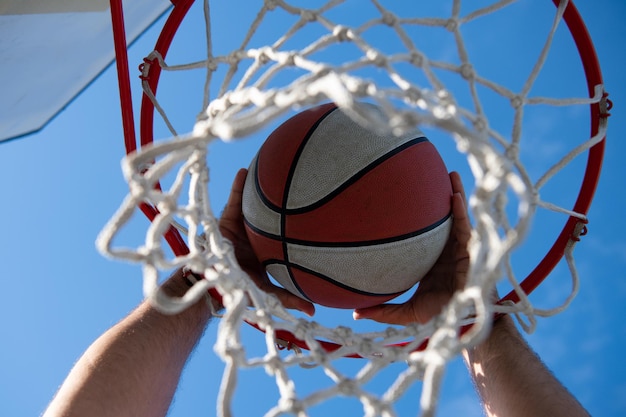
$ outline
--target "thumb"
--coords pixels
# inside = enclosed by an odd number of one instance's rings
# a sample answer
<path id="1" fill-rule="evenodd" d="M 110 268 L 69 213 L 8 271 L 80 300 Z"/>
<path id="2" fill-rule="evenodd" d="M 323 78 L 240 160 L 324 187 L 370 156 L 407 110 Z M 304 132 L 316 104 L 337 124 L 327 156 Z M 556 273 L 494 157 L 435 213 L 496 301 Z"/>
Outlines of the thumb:
<path id="1" fill-rule="evenodd" d="M 234 242 L 243 227 L 242 218 L 242 197 L 243 189 L 247 173 L 246 169 L 241 169 L 237 174 L 233 183 L 231 191 L 228 200 L 219 220 L 219 227 L 224 236 Z"/>
<path id="2" fill-rule="evenodd" d="M 236 217 L 241 208 L 243 189 L 247 174 L 247 169 L 240 169 L 237 173 L 233 182 L 230 194 L 224 210 L 224 213 L 222 217 Z"/>

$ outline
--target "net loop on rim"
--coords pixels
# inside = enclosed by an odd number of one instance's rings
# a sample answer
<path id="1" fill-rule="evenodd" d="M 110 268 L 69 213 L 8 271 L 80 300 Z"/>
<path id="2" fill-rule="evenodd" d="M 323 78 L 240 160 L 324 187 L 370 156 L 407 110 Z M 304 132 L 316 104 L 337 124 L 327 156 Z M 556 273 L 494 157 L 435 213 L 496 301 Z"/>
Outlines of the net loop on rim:
<path id="1" fill-rule="evenodd" d="M 507 86 L 495 81 L 474 59 L 475 53 L 462 30 L 476 21 L 498 13 L 505 14 L 513 0 L 498 1 L 463 14 L 462 1 L 453 1 L 447 16 L 407 16 L 380 1 L 371 0 L 375 15 L 357 24 L 337 21 L 334 12 L 349 1 L 326 1 L 318 9 L 298 7 L 281 0 L 266 0 L 252 20 L 240 44 L 230 51 L 215 55 L 213 51 L 209 2 L 205 2 L 207 58 L 176 66 L 165 63 L 168 46 L 161 46 L 147 56 L 140 68 L 145 99 L 157 110 L 173 139 L 153 143 L 153 137 L 141 135 L 142 147 L 135 153 L 131 146 L 122 168 L 130 192 L 97 240 L 99 249 L 106 255 L 143 264 L 144 294 L 163 312 L 175 314 L 206 295 L 207 290 L 220 295 L 224 308 L 215 349 L 225 363 L 219 402 L 219 415 L 231 416 L 238 374 L 244 369 L 262 369 L 274 377 L 281 399 L 265 415 L 306 415 L 308 410 L 337 396 L 353 398 L 362 404 L 365 416 L 393 416 L 395 404 L 417 380 L 423 380 L 420 401 L 423 415 L 433 415 L 445 363 L 486 336 L 494 313 L 514 313 L 526 331 L 533 331 L 538 318 L 564 310 L 577 293 L 579 280 L 573 256 L 574 245 L 586 231 L 587 212 L 599 170 L 609 111 L 612 105 L 605 92 L 592 45 L 572 2 L 555 0 L 556 9 L 535 59 L 519 86 Z M 233 141 L 258 131 L 290 110 L 315 105 L 322 101 L 332 101 L 356 119 L 370 127 L 397 133 L 417 125 L 443 130 L 454 139 L 457 149 L 464 154 L 476 182 L 469 203 L 475 224 L 470 243 L 470 264 L 466 287 L 455 295 L 440 315 L 429 322 L 360 333 L 345 327 L 330 327 L 294 316 L 279 303 L 275 296 L 262 292 L 236 262 L 233 245 L 221 235 L 209 198 L 208 145 L 218 140 Z M 522 160 L 527 111 L 534 106 L 588 106 L 592 109 L 591 133 L 536 177 Z M 532 94 L 564 20 L 570 28 L 587 70 L 588 97 L 553 97 Z M 206 70 L 204 111 L 190 133 L 179 135 L 155 91 L 161 71 L 185 71 L 194 69 Z M 527 233 L 538 209 L 564 215 L 569 219 L 548 256 L 524 279 L 519 279 L 510 257 Z M 573 208 L 541 196 L 556 175 L 584 152 L 590 155 L 582 190 Z M 546 310 L 535 307 L 528 296 L 562 257 L 567 261 L 573 288 L 562 305 Z M 184 267 L 202 276 L 182 298 L 169 298 L 159 289 L 163 271 Z M 425 28 L 442 29 L 452 37 L 456 58 L 448 60 L 421 47 L 412 31 Z M 114 246 L 115 237 L 126 227 L 138 206 L 152 219 L 143 244 L 133 248 Z M 334 385 L 306 394 L 298 393 L 292 369 L 296 365 L 320 370 Z M 485 94 L 501 97 L 510 109 L 511 127 L 503 132 L 489 113 Z M 278 14 L 293 21 L 283 34 L 262 45 L 255 43 L 256 33 L 267 29 L 265 22 Z M 407 364 L 381 395 L 364 387 L 395 362 Z M 257 356 L 243 340 L 242 324 L 247 322 L 265 333 L 265 352 Z M 369 32 L 383 27 L 393 32 L 402 50 L 386 50 L 375 42 Z M 347 356 L 364 358 L 363 365 L 354 375 L 341 370 L 335 361 Z M 341 45 L 359 53 L 333 63 L 323 53 Z M 512 290 L 494 305 L 492 298 L 493 289 L 504 276 Z M 293 42 L 312 24 L 322 32 L 292 49 Z M 374 102 L 383 110 L 384 119 L 358 104 L 363 101 Z M 462 79 L 464 91 L 448 89 L 451 75 Z M 215 98 L 209 92 L 216 74 L 224 75 Z M 192 1 L 179 1 L 172 15 L 184 14 Z M 386 74 L 379 83 L 369 71 Z M 297 74 L 280 85 L 284 73 Z M 173 254 L 163 247 L 164 239 L 170 244 Z M 165 39 L 173 36 L 168 28 Z"/>

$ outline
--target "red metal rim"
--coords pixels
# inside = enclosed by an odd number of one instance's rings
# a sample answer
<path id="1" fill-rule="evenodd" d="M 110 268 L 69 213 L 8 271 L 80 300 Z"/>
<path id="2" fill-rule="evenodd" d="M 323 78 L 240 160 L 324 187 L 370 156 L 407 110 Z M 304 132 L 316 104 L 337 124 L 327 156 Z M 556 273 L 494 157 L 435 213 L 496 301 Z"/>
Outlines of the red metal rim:
<path id="1" fill-rule="evenodd" d="M 578 50 L 583 66 L 586 78 L 589 97 L 594 97 L 596 87 L 603 84 L 601 71 L 595 48 L 584 22 L 573 2 L 569 1 L 563 16 Z M 564 227 L 551 248 L 535 268 L 520 284 L 525 293 L 529 294 L 542 283 L 563 257 L 567 246 L 571 239 L 578 240 L 575 236 L 575 229 L 582 220 L 575 217 L 569 217 Z M 596 189 L 600 174 L 604 154 L 605 137 L 600 142 L 589 149 L 585 173 L 578 196 L 572 211 L 585 215 L 587 214 Z M 598 134 L 600 125 L 600 120 L 609 116 L 601 109 L 601 103 L 590 104 L 591 130 L 590 138 Z M 499 301 L 508 301 L 517 302 L 521 299 L 515 291 L 511 291 Z M 553 0 L 554 5 L 558 7 L 562 0 Z"/>
<path id="2" fill-rule="evenodd" d="M 595 49 L 585 24 L 573 2 L 569 1 L 564 12 L 564 18 L 577 48 L 583 65 L 590 97 L 594 97 L 596 86 L 603 84 L 602 74 Z M 570 217 L 550 250 L 534 269 L 520 284 L 525 293 L 529 294 L 541 284 L 563 257 L 567 246 L 571 239 L 577 240 L 573 233 L 581 220 L 575 217 Z M 572 210 L 577 213 L 587 215 L 599 178 L 604 154 L 605 137 L 600 142 L 589 149 L 586 168 L 580 191 Z M 154 48 L 165 58 L 176 33 L 194 0 L 171 1 L 174 5 Z M 153 131 L 154 105 L 144 93 L 142 100 L 140 119 L 140 143 L 142 147 L 153 142 Z M 120 89 L 123 113 L 128 113 L 132 122 L 132 103 L 123 97 L 126 92 L 121 91 L 127 88 L 122 78 L 127 77 L 127 64 L 126 46 L 116 39 L 116 53 L 120 77 Z M 176 256 L 188 253 L 188 247 L 178 231 L 172 228 L 165 237 Z M 598 135 L 601 119 L 608 117 L 600 103 L 590 104 L 591 136 Z M 121 12 L 121 0 L 111 0 L 113 20 L 114 34 L 124 34 L 123 19 L 115 14 Z M 135 134 L 131 123 L 124 122 L 126 152 L 130 153 L 136 151 Z M 150 87 L 156 96 L 161 70 L 160 65 L 151 65 L 147 78 Z M 306 342 L 298 339 L 290 332 L 280 331 L 278 337 L 299 348 L 308 349 Z M 154 207 L 144 204 L 140 208 L 151 221 L 159 213 Z M 520 298 L 516 291 L 511 291 L 499 301 L 519 302 Z M 328 351 L 337 350 L 342 346 L 329 342 L 319 342 Z M 212 296 L 222 299 L 216 291 L 211 291 Z M 562 0 L 551 0 L 558 7 Z M 125 71 L 126 75 L 120 73 Z"/>
<path id="3" fill-rule="evenodd" d="M 114 40 L 120 90 L 120 95 L 125 141 L 126 154 L 136 152 L 137 146 L 133 118 L 133 109 L 130 88 L 128 64 L 128 56 L 126 47 L 122 0 L 110 0 Z M 176 32 L 194 0 L 173 0 L 174 6 L 164 26 L 155 46 L 155 50 L 159 51 L 165 57 Z M 142 100 L 140 119 L 140 145 L 144 146 L 153 142 L 153 126 L 154 106 L 144 93 Z M 185 241 L 177 230 L 172 227 L 166 232 L 164 237 L 173 251 L 178 256 L 188 254 L 188 248 Z M 161 69 L 159 65 L 152 65 L 146 78 L 152 90 L 156 95 Z M 138 207 L 151 222 L 157 216 L 158 210 L 153 206 L 146 204 L 142 204 Z"/>

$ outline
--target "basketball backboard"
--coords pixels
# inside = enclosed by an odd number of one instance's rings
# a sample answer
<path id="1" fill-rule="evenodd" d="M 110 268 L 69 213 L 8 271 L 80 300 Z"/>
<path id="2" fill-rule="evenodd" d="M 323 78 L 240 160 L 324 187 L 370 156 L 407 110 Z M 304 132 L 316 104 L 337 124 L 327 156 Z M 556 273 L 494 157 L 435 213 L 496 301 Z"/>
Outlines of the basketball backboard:
<path id="1" fill-rule="evenodd" d="M 0 141 L 16 138 L 32 133 L 40 129 L 57 114 L 114 60 L 114 52 L 109 5 L 109 0 L 0 0 L 0 112 Z M 166 0 L 135 0 L 123 3 L 128 43 L 131 43 L 172 4 Z"/>

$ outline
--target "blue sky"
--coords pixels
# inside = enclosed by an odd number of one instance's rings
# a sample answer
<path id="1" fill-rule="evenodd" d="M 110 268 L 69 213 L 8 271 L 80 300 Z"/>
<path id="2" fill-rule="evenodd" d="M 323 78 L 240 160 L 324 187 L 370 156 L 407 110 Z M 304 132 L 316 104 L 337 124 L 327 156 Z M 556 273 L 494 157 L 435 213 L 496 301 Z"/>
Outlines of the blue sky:
<path id="1" fill-rule="evenodd" d="M 43 411 L 75 361 L 95 338 L 123 317 L 142 300 L 140 266 L 105 259 L 95 248 L 95 238 L 124 198 L 127 187 L 121 175 L 120 161 L 124 151 L 115 71 L 110 67 L 40 133 L 0 144 L 0 179 L 4 196 L 0 209 L 3 231 L 0 237 L 1 277 L 6 292 L 0 307 L 4 334 L 0 348 L 0 414 L 14 417 L 38 415 Z M 607 91 L 614 104 L 610 119 L 604 168 L 590 212 L 589 232 L 576 247 L 575 255 L 581 279 L 580 291 L 570 308 L 555 317 L 540 319 L 536 331 L 526 338 L 550 368 L 593 415 L 614 416 L 626 414 L 626 383 L 622 348 L 626 340 L 624 317 L 626 242 L 623 233 L 626 223 L 620 209 L 625 205 L 623 156 L 626 152 L 623 137 L 626 132 L 624 107 L 626 86 L 623 80 L 626 4 L 617 0 L 603 0 L 576 4 L 586 22 L 598 52 Z M 186 369 L 170 416 L 212 415 L 223 366 L 212 350 L 217 323 L 211 323 Z M 235 171 L 248 164 L 266 133 L 232 145 L 218 144 L 211 149 L 211 193 L 215 211 L 220 212 Z M 448 367 L 439 406 L 439 416 L 481 416 L 479 403 L 461 360 L 453 361 Z M 187 89 L 164 85 L 161 93 L 181 131 L 189 130 L 200 108 L 201 73 L 171 76 L 184 83 Z M 261 415 L 277 401 L 273 379 L 254 370 L 243 373 L 235 403 L 235 415 Z M 559 146 L 536 137 L 565 141 L 566 127 L 551 118 L 551 113 L 529 113 L 529 140 L 535 156 L 528 166 L 540 165 L 551 151 L 558 153 Z M 561 264 L 531 299 L 539 307 L 557 306 L 568 293 L 568 273 Z M 171 50 L 172 61 L 202 55 L 202 48 L 195 49 L 201 10 L 196 6 Z M 519 261 L 520 276 L 536 254 L 550 243 L 552 219 L 538 219 Z M 150 50 L 163 20 L 159 21 L 131 47 L 131 71 Z M 398 415 L 416 415 L 419 389 L 416 385 L 398 402 Z M 121 237 L 124 243 L 140 243 L 147 224 L 139 215 Z M 227 21 L 216 22 L 216 30 L 223 34 L 223 44 L 234 44 L 239 28 Z M 324 379 L 296 369 L 295 376 L 311 380 L 299 389 L 304 392 L 324 385 Z M 573 73 L 570 56 L 554 58 L 561 63 L 562 74 L 554 73 L 553 84 Z M 440 149 L 451 169 L 467 170 L 449 150 L 450 145 L 442 144 Z M 325 407 L 342 407 L 348 415 L 359 415 L 361 405 L 336 400 Z M 263 335 L 250 331 L 245 341 L 263 346 Z M 503 71 L 514 76 L 516 68 L 511 62 L 500 60 Z M 340 365 L 348 371 L 359 366 L 358 361 L 348 360 Z M 384 374 L 371 390 L 379 390 L 390 375 Z M 157 137 L 168 136 L 162 126 L 157 123 Z M 567 186 L 560 183 L 545 190 L 546 194 Z M 330 408 L 321 408 L 312 412 L 319 416 Z M 252 15 L 244 7 L 241 15 Z M 399 365 L 389 371 L 399 372 Z M 494 40 L 487 35 L 483 42 Z"/>

